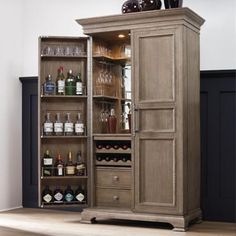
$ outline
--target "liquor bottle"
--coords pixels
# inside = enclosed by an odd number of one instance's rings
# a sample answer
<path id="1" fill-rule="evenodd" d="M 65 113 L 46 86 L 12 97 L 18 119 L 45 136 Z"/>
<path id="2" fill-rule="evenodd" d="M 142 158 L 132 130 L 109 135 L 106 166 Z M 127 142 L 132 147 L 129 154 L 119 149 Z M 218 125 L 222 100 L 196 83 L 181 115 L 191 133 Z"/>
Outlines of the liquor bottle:
<path id="1" fill-rule="evenodd" d="M 51 155 L 50 157 L 49 150 L 46 150 L 46 151 L 43 157 L 42 162 L 42 168 L 43 166 L 42 175 L 45 176 L 52 176 L 53 174 L 53 158 Z"/>
<path id="2" fill-rule="evenodd" d="M 76 170 L 76 175 L 79 176 L 85 176 L 86 174 L 86 166 L 82 158 L 81 151 L 78 151 L 77 155 Z"/>
<path id="3" fill-rule="evenodd" d="M 77 118 L 77 120 L 75 124 L 75 134 L 79 136 L 84 135 L 84 125 L 81 119 L 81 115 L 82 114 L 78 113 Z"/>
<path id="4" fill-rule="evenodd" d="M 64 176 L 64 164 L 62 158 L 60 154 L 58 154 L 54 167 L 55 167 L 55 176 Z"/>
<path id="5" fill-rule="evenodd" d="M 76 87 L 76 95 L 83 95 L 83 85 L 81 77 L 81 73 L 79 72 L 76 77 L 75 79 Z"/>
<path id="6" fill-rule="evenodd" d="M 52 77 L 50 74 L 46 77 L 46 80 L 43 87 L 44 89 L 44 95 L 54 95 L 55 93 L 55 82 L 53 82 Z"/>
<path id="7" fill-rule="evenodd" d="M 50 113 L 47 113 L 46 115 L 46 119 L 43 126 L 44 135 L 49 136 L 53 135 L 53 124 L 50 119 Z"/>
<path id="8" fill-rule="evenodd" d="M 62 136 L 63 134 L 63 123 L 61 121 L 60 117 L 60 113 L 57 113 L 56 116 L 56 120 L 54 124 L 54 134 L 57 136 Z"/>
<path id="9" fill-rule="evenodd" d="M 82 185 L 83 186 L 78 186 L 78 187 L 75 192 L 75 198 L 79 203 L 84 204 L 86 203 L 86 195 L 84 186 Z"/>
<path id="10" fill-rule="evenodd" d="M 73 75 L 72 70 L 69 70 L 65 83 L 65 94 L 68 95 L 75 95 L 75 87 L 76 89 L 75 85 L 76 87 L 75 81 L 75 77 Z"/>
<path id="11" fill-rule="evenodd" d="M 73 201 L 74 199 L 74 191 L 72 190 L 70 185 L 68 185 L 64 193 L 64 201 L 67 203 L 69 203 Z"/>
<path id="12" fill-rule="evenodd" d="M 107 121 L 108 125 L 108 132 L 111 133 L 116 133 L 116 129 L 117 119 L 115 115 L 115 111 L 112 107 L 110 114 L 108 118 L 108 123 Z"/>
<path id="13" fill-rule="evenodd" d="M 70 113 L 67 113 L 66 116 L 66 120 L 64 126 L 64 131 L 65 135 L 70 136 L 72 136 L 74 132 L 74 125 L 71 121 L 70 117 Z"/>
<path id="14" fill-rule="evenodd" d="M 53 195 L 51 190 L 50 190 L 48 185 L 47 184 L 42 192 L 42 202 L 47 203 L 48 203 L 52 202 L 53 198 Z"/>
<path id="15" fill-rule="evenodd" d="M 68 155 L 68 160 L 65 168 L 66 174 L 67 175 L 75 175 L 75 165 L 73 163 L 72 159 L 72 155 L 71 150 Z"/>
<path id="16" fill-rule="evenodd" d="M 63 197 L 64 199 L 63 191 L 59 188 L 61 187 L 56 187 L 56 189 L 54 191 L 53 195 L 54 203 L 61 204 L 59 203 L 63 203 Z"/>
<path id="17" fill-rule="evenodd" d="M 65 78 L 63 72 L 63 67 L 59 67 L 58 69 L 58 73 L 56 81 L 57 89 L 57 94 L 60 95 L 65 95 Z"/>

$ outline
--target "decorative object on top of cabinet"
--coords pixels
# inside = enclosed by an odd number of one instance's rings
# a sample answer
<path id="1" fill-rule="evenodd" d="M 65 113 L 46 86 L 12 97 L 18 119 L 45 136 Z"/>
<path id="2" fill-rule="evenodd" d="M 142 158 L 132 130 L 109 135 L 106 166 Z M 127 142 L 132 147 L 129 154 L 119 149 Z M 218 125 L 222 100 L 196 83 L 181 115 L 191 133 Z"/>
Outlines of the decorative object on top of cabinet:
<path id="1" fill-rule="evenodd" d="M 140 10 L 142 11 L 157 10 L 161 9 L 162 4 L 161 0 L 141 0 L 140 3 Z"/>
<path id="2" fill-rule="evenodd" d="M 128 0 L 124 2 L 122 6 L 122 12 L 123 14 L 127 13 L 136 12 L 140 11 L 139 5 L 139 1 L 137 0 Z"/>
<path id="3" fill-rule="evenodd" d="M 183 0 L 164 0 L 165 8 L 166 9 L 173 8 L 177 8 L 182 7 L 183 3 Z"/>

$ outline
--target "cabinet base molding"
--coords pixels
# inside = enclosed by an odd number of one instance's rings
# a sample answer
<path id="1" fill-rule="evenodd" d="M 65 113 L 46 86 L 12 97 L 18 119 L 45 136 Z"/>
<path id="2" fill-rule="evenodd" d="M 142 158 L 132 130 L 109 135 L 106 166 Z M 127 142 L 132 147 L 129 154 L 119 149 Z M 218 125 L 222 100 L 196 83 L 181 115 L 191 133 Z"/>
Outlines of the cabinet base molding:
<path id="1" fill-rule="evenodd" d="M 202 218 L 201 216 L 202 214 L 200 209 L 195 210 L 188 214 L 183 216 L 175 215 L 153 214 L 140 213 L 134 212 L 127 210 L 114 209 L 96 208 L 87 208 L 89 209 L 84 209 L 84 210 L 81 214 L 81 223 L 94 223 L 98 220 L 103 220 L 112 219 L 142 221 L 158 222 L 167 223 L 171 224 L 173 227 L 173 231 L 178 231 L 183 232 L 188 230 L 189 223 L 191 222 L 200 223 Z"/>

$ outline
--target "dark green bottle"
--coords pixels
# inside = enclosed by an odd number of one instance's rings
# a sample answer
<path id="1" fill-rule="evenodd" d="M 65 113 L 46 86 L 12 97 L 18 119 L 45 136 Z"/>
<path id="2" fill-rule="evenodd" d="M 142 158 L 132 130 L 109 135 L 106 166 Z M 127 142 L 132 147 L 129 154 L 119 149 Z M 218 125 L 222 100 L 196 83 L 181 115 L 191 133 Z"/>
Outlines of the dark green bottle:
<path id="1" fill-rule="evenodd" d="M 65 91 L 66 95 L 75 95 L 76 86 L 75 83 L 75 76 L 74 78 L 72 70 L 69 70 L 65 83 Z"/>

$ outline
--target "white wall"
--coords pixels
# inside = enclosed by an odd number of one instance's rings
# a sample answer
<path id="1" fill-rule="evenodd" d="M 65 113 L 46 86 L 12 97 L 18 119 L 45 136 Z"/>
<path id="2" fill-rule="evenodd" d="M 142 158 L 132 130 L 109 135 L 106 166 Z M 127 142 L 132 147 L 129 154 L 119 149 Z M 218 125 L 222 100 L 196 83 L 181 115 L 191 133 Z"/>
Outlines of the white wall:
<path id="1" fill-rule="evenodd" d="M 22 73 L 23 69 L 22 68 L 23 63 L 22 58 L 22 35 L 21 31 L 22 27 L 22 0 L 0 0 L 0 7 L 1 11 L 0 18 L 0 27 L 1 31 L 0 42 L 0 55 L 1 75 L 0 79 L 1 87 L 0 112 L 0 148 L 1 152 L 0 157 L 0 187 L 1 191 L 0 200 L 0 210 L 21 206 L 22 198 L 21 175 L 22 177 L 21 168 L 21 84 L 18 78 Z"/>

